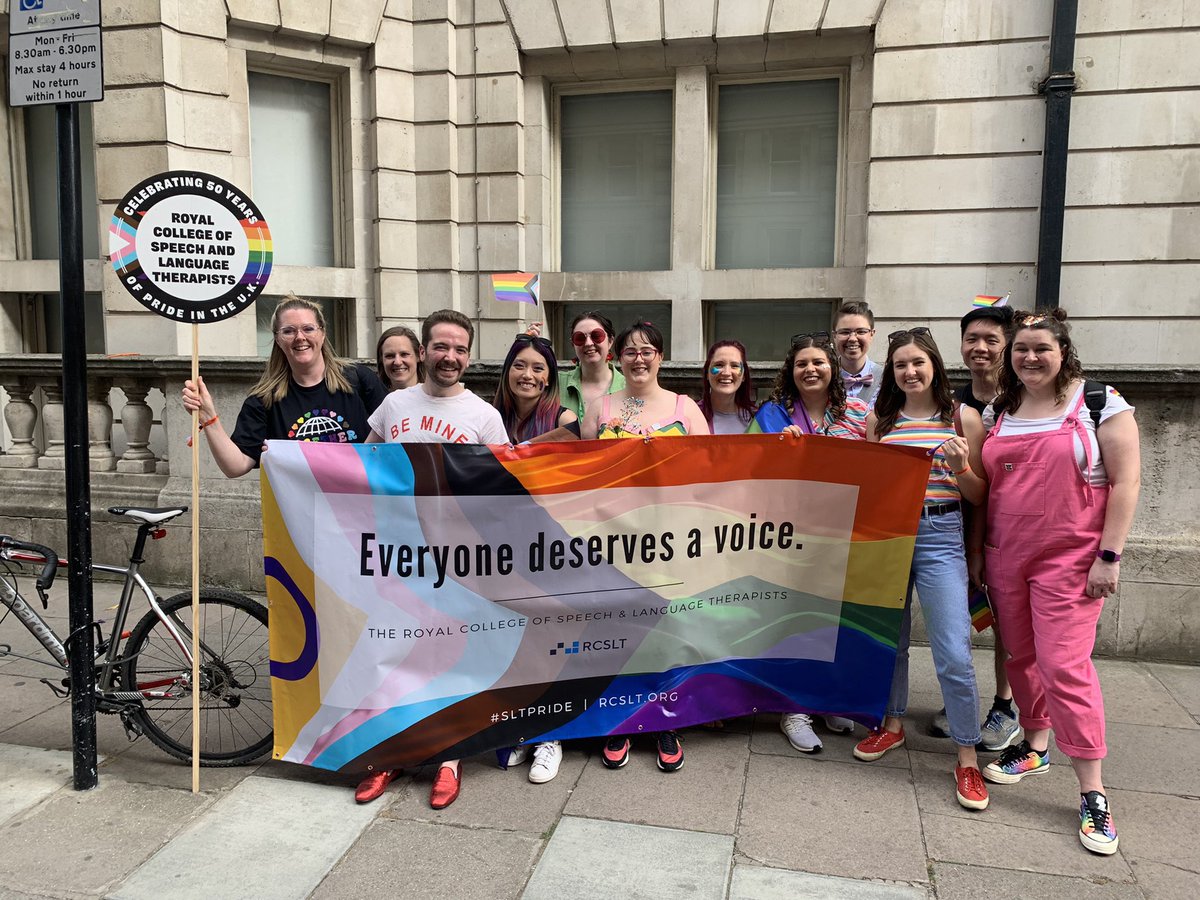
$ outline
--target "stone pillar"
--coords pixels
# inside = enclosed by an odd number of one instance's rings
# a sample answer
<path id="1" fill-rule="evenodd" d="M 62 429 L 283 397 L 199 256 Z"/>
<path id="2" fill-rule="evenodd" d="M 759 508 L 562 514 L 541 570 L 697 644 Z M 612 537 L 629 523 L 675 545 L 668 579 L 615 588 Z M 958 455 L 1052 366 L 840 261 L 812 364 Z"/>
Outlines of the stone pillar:
<path id="1" fill-rule="evenodd" d="M 125 433 L 127 448 L 116 464 L 117 471 L 125 473 L 153 473 L 156 469 L 156 460 L 154 455 L 148 448 L 150 433 L 153 421 L 153 413 L 145 401 L 150 389 L 149 383 L 140 379 L 121 385 L 127 400 L 121 411 L 121 422 Z"/>
<path id="2" fill-rule="evenodd" d="M 104 472 L 113 471 L 116 467 L 116 458 L 111 446 L 113 415 L 108 399 L 111 383 L 109 379 L 95 379 L 88 384 L 88 423 L 89 463 L 91 472 Z"/>
<path id="3" fill-rule="evenodd" d="M 45 453 L 37 462 L 37 468 L 42 469 L 63 470 L 65 467 L 63 391 L 58 377 L 39 381 L 39 385 L 42 389 L 44 399 L 42 411 L 42 417 L 45 441 Z"/>
<path id="4" fill-rule="evenodd" d="M 38 415 L 36 406 L 31 402 L 32 387 L 20 380 L 2 385 L 8 396 L 8 401 L 4 411 L 4 416 L 12 442 L 12 449 L 7 453 L 0 456 L 0 468 L 33 468 L 37 466 L 38 453 L 33 438 Z"/>

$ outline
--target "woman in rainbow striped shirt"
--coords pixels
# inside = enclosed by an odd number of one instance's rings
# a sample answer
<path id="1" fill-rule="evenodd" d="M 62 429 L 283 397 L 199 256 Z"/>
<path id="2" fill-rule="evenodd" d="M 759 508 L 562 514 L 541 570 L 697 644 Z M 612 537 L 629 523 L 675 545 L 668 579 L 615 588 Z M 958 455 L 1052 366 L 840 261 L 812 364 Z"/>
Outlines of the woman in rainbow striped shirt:
<path id="1" fill-rule="evenodd" d="M 975 473 L 982 470 L 983 426 L 978 417 L 963 417 L 964 438 L 955 432 L 951 389 L 940 353 L 927 328 L 916 328 L 889 334 L 889 351 L 874 411 L 867 417 L 867 440 L 925 449 L 933 459 L 919 524 L 887 713 L 879 728 L 855 745 L 854 756 L 869 762 L 904 744 L 903 718 L 908 700 L 908 655 L 913 587 L 917 587 L 952 737 L 959 751 L 955 773 L 957 801 L 967 809 L 983 810 L 988 804 L 988 794 L 979 768 L 974 746 L 981 740 L 978 715 L 978 694 L 972 660 L 961 503 L 981 503 L 986 493 L 986 481 Z"/>

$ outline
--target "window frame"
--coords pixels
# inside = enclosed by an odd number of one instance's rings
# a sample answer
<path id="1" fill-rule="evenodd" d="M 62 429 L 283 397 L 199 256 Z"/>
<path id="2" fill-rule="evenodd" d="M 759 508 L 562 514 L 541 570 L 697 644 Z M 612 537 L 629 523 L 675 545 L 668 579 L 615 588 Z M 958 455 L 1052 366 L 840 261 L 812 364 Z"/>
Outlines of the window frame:
<path id="1" fill-rule="evenodd" d="M 828 269 L 844 267 L 844 250 L 846 175 L 846 161 L 849 119 L 849 66 L 832 66 L 828 67 L 794 69 L 769 73 L 709 74 L 709 165 L 707 191 L 710 199 L 706 213 L 706 244 L 704 252 L 704 269 L 714 271 L 753 271 L 755 267 L 721 270 L 716 269 L 717 219 L 718 144 L 720 113 L 719 104 L 720 88 L 725 85 L 830 80 L 838 80 L 838 123 L 836 157 L 836 182 L 834 190 L 835 212 L 834 216 L 833 257 L 829 265 L 817 267 L 785 267 L 789 269 Z"/>
<path id="2" fill-rule="evenodd" d="M 563 96 L 664 91 L 670 95 L 672 140 L 671 153 L 671 200 L 668 216 L 668 268 L 662 271 L 674 270 L 673 245 L 671 238 L 674 232 L 674 195 L 675 153 L 674 138 L 676 114 L 676 88 L 674 76 L 659 77 L 613 81 L 555 83 L 551 87 L 551 214 L 552 224 L 550 232 L 551 248 L 548 271 L 562 272 L 562 161 L 562 116 L 561 101 Z M 601 272 L 625 270 L 591 270 L 580 274 L 595 275 Z"/>
<path id="3" fill-rule="evenodd" d="M 332 260 L 329 266 L 302 266 L 306 268 L 328 269 L 353 267 L 353 257 L 346 233 L 346 200 L 349 194 L 345 182 L 344 162 L 349 142 L 345 129 L 349 127 L 349 122 L 343 119 L 343 109 L 350 109 L 347 93 L 349 72 L 342 68 L 290 59 L 282 56 L 266 56 L 254 51 L 247 50 L 245 88 L 248 146 L 252 144 L 250 136 L 253 128 L 250 101 L 250 74 L 260 74 L 318 83 L 328 85 L 330 98 L 329 112 L 332 246 Z M 256 196 L 253 181 L 253 150 L 248 157 L 251 184 L 248 189 L 252 197 Z"/>

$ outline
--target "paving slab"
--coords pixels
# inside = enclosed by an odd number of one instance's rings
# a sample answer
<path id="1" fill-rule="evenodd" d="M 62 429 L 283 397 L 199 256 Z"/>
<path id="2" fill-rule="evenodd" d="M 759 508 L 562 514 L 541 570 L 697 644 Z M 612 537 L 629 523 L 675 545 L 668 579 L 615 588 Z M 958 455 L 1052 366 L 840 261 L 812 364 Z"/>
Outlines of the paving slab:
<path id="1" fill-rule="evenodd" d="M 1142 900 L 1143 894 L 1136 884 L 1112 882 L 1102 878 L 1076 878 L 980 866 L 967 866 L 937 863 L 933 868 L 938 900 L 1028 900 L 1032 898 L 1052 898 L 1085 897 L 1089 900 Z"/>
<path id="2" fill-rule="evenodd" d="M 377 814 L 373 806 L 359 806 L 344 792 L 330 787 L 250 776 L 242 781 L 174 839 L 111 894 L 112 900 L 193 900 L 210 900 L 214 897 L 253 897 L 257 900 L 294 900 L 308 896 Z M 276 860 L 274 865 L 235 865 L 238 860 Z"/>
<path id="3" fill-rule="evenodd" d="M 568 747 L 564 753 L 558 777 L 544 784 L 533 784 L 528 781 L 529 762 L 508 770 L 499 769 L 494 753 L 462 761 L 462 783 L 459 797 L 448 808 L 434 811 L 429 804 L 429 794 L 437 769 L 431 765 L 411 774 L 403 776 L 410 788 L 399 794 L 385 814 L 392 818 L 528 832 L 539 834 L 551 830 L 561 814 L 588 760 L 582 751 Z"/>
<path id="4" fill-rule="evenodd" d="M 373 822 L 311 896 L 311 900 L 357 900 L 364 897 L 402 897 L 406 900 L 506 900 L 518 898 L 532 871 L 543 842 L 540 837 L 490 829 L 475 829 L 418 822 L 402 822 L 383 819 Z"/>
<path id="5" fill-rule="evenodd" d="M 73 758 L 72 753 L 17 745 L 0 744 L 0 823 L 36 805 L 72 782 L 73 776 Z"/>
<path id="6" fill-rule="evenodd" d="M 21 689 L 27 693 L 20 710 L 11 719 L 0 719 L 3 723 L 14 722 L 0 731 L 0 742 L 68 751 L 73 747 L 70 702 L 55 699 L 45 686 L 40 684 L 27 685 Z M 116 715 L 96 715 L 97 747 L 101 754 L 114 755 L 128 748 L 130 742 Z M 0 678 L 0 695 L 7 687 Z"/>
<path id="7" fill-rule="evenodd" d="M 1103 780 L 1107 788 L 1177 795 L 1200 796 L 1200 730 L 1115 723 L 1109 723 L 1107 729 L 1108 755 L 1103 764 Z"/>
<path id="8" fill-rule="evenodd" d="M 1029 776 L 1016 785 L 1000 785 L 987 783 L 990 799 L 989 807 L 983 811 L 967 810 L 957 802 L 953 775 L 954 759 L 948 755 L 913 752 L 909 754 L 918 803 L 922 815 L 942 815 L 987 821 L 1037 831 L 1074 832 L 1079 824 L 1069 814 L 1070 806 L 1078 796 L 1077 782 L 1072 767 L 1061 754 L 1052 757 L 1052 764 L 1043 775 Z M 982 753 L 979 761 L 983 765 L 998 754 Z"/>
<path id="9" fill-rule="evenodd" d="M 1197 893 L 1200 897 L 1200 831 L 1192 825 L 1200 820 L 1200 798 L 1141 793 L 1109 789 L 1108 794 L 1120 840 L 1120 849 L 1125 855 L 1168 865 L 1195 873 Z"/>
<path id="10" fill-rule="evenodd" d="M 360 780 L 358 777 L 344 774 L 338 772 L 295 763 L 272 760 L 268 758 L 259 765 L 254 774 L 262 777 L 277 778 L 286 780 L 338 786 L 351 791 L 355 789 Z M 389 787 L 389 794 L 393 788 Z"/>
<path id="11" fill-rule="evenodd" d="M 1194 900 L 1197 896 L 1197 882 L 1195 873 L 1186 870 L 1156 862 L 1129 857 L 1129 862 L 1137 879 L 1138 886 L 1147 900 Z"/>
<path id="12" fill-rule="evenodd" d="M 749 749 L 749 738 L 746 734 L 688 731 L 682 735 L 686 763 L 682 769 L 667 774 L 659 770 L 654 742 L 649 736 L 635 737 L 627 766 L 617 770 L 606 769 L 597 753 L 590 758 L 565 808 L 566 815 L 727 834 L 733 834 L 741 801 Z"/>
<path id="13" fill-rule="evenodd" d="M 822 874 L 922 883 L 928 880 L 926 857 L 921 837 L 921 824 L 910 774 L 905 770 L 856 762 L 811 766 L 808 760 L 790 760 L 779 756 L 752 755 L 737 835 L 737 851 L 755 863 Z"/>
<path id="14" fill-rule="evenodd" d="M 733 838 L 729 836 L 564 816 L 550 840 L 523 895 L 524 900 L 611 900 L 618 897 L 628 900 L 661 900 L 666 897 L 685 897 L 689 900 L 724 900 L 733 851 Z"/>
<path id="15" fill-rule="evenodd" d="M 735 864 L 728 900 L 792 900 L 799 897 L 808 900 L 926 900 L 930 892 L 923 886 L 893 883 L 876 880 L 871 881 L 796 872 L 790 870 Z"/>
<path id="16" fill-rule="evenodd" d="M 1147 665 L 1147 669 L 1162 683 L 1177 701 L 1194 716 L 1200 716 L 1200 667 L 1156 663 Z"/>
<path id="17" fill-rule="evenodd" d="M 989 821 L 986 816 L 973 820 L 950 816 L 927 815 L 922 817 L 926 845 L 930 859 L 935 861 L 1081 878 L 1100 878 L 1115 882 L 1130 883 L 1134 881 L 1130 868 L 1120 854 L 1104 857 L 1084 850 L 1074 830 L 1068 834 L 1024 829 Z M 1064 805 L 1062 813 L 1068 820 L 1077 819 L 1077 806 Z"/>
<path id="18" fill-rule="evenodd" d="M 114 779 L 101 781 L 98 787 L 87 792 L 61 791 L 28 813 L 12 817 L 0 829 L 0 882 L 10 889 L 37 894 L 101 894 L 133 872 L 193 817 L 212 802 L 208 797 L 146 785 L 127 784 Z M 228 853 L 220 854 L 228 866 Z"/>
<path id="19" fill-rule="evenodd" d="M 1099 673 L 1105 701 L 1105 715 L 1108 723 L 1123 723 L 1181 728 L 1200 728 L 1185 707 L 1181 705 L 1166 687 L 1142 663 L 1125 660 L 1096 660 L 1095 664 Z"/>
<path id="20" fill-rule="evenodd" d="M 120 752 L 107 758 L 99 770 L 99 778 L 117 778 L 126 782 L 150 784 L 190 791 L 192 784 L 192 770 L 190 762 L 179 760 L 167 754 L 144 737 L 121 748 Z M 200 767 L 200 788 L 203 793 L 224 792 L 256 771 L 257 765 L 252 764 L 244 766 L 222 767 Z"/>

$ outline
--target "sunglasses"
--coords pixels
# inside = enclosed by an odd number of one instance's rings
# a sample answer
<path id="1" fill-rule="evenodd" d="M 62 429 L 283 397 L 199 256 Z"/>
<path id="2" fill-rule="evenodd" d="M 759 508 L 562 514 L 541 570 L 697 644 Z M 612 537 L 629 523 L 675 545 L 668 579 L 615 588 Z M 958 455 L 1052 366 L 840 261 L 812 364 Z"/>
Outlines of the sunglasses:
<path id="1" fill-rule="evenodd" d="M 589 338 L 597 346 L 603 343 L 608 337 L 607 333 L 602 329 L 598 328 L 588 332 L 580 331 L 573 333 L 571 340 L 573 345 L 577 347 L 581 347 L 585 345 Z"/>
<path id="2" fill-rule="evenodd" d="M 888 339 L 890 344 L 904 337 L 909 336 L 928 335 L 932 333 L 929 327 L 916 327 L 915 328 L 896 331 L 889 334 Z"/>
<path id="3" fill-rule="evenodd" d="M 551 352 L 553 352 L 552 344 L 550 340 L 546 338 L 525 333 L 521 333 L 516 335 L 514 343 L 523 343 L 535 345 Z"/>
<path id="4" fill-rule="evenodd" d="M 831 336 L 828 331 L 822 330 L 810 332 L 794 334 L 791 338 L 791 344 L 794 346 L 806 339 L 810 339 L 817 344 L 829 344 Z"/>

